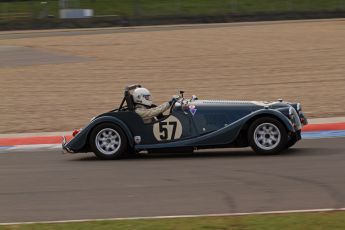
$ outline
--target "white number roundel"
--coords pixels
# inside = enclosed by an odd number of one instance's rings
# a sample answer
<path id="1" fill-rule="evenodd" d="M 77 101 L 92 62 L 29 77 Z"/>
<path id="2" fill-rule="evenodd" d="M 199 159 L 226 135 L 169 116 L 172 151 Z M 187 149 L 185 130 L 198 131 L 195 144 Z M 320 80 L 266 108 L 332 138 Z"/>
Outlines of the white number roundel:
<path id="1" fill-rule="evenodd" d="M 153 128 L 153 132 L 155 137 L 158 141 L 162 141 L 178 139 L 181 137 L 182 133 L 182 126 L 180 121 L 174 116 L 170 116 L 166 119 L 161 121 L 154 124 Z"/>

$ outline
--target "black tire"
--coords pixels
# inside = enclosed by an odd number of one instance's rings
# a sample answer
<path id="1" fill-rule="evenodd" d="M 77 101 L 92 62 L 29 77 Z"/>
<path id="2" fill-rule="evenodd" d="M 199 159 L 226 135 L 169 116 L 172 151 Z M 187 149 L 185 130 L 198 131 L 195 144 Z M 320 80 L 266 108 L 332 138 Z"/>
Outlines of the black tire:
<path id="1" fill-rule="evenodd" d="M 291 139 L 291 140 L 288 141 L 286 148 L 287 149 L 291 147 L 297 143 L 297 141 Z"/>
<path id="2" fill-rule="evenodd" d="M 300 130 L 298 131 L 294 132 L 296 133 L 291 133 L 291 134 L 288 141 L 286 148 L 287 149 L 291 147 L 297 143 L 299 139 L 300 141 L 301 137 L 301 132 Z"/>
<path id="3" fill-rule="evenodd" d="M 269 155 L 270 154 L 275 154 L 279 153 L 285 149 L 286 149 L 288 142 L 288 135 L 285 126 L 278 120 L 274 118 L 268 117 L 262 117 L 254 121 L 250 126 L 248 132 L 248 138 L 249 144 L 254 151 L 259 154 Z"/>
<path id="4" fill-rule="evenodd" d="M 91 133 L 89 139 L 89 144 L 92 150 L 97 157 L 104 160 L 117 159 L 123 158 L 125 154 L 128 147 L 128 143 L 127 138 L 121 128 L 114 124 L 110 123 L 102 123 L 94 128 Z M 107 146 L 101 146 L 104 144 L 110 146 L 109 150 L 107 150 Z M 109 136 L 105 137 L 106 133 Z M 105 140 L 99 140 L 103 138 Z"/>

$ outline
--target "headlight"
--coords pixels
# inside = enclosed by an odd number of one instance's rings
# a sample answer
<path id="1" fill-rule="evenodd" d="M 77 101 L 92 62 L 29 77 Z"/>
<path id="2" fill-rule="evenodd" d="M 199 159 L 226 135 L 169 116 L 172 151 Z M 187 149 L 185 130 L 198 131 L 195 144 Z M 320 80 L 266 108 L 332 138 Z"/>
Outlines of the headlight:
<path id="1" fill-rule="evenodd" d="M 299 116 L 296 110 L 291 106 L 289 109 L 289 117 L 291 122 L 297 130 L 300 130 L 302 126 L 301 122 L 299 118 Z"/>

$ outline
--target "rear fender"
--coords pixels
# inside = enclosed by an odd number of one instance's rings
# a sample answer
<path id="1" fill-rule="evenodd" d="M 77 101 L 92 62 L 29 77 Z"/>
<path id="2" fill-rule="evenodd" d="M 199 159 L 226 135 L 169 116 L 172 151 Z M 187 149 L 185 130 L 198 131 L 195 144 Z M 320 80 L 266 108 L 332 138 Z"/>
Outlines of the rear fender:
<path id="1" fill-rule="evenodd" d="M 128 144 L 132 147 L 134 146 L 134 142 L 133 137 L 131 132 L 125 123 L 119 119 L 115 117 L 109 116 L 100 116 L 102 117 L 98 117 L 93 120 L 74 137 L 71 141 L 66 144 L 66 147 L 76 152 L 84 150 L 87 146 L 88 139 L 91 132 L 95 127 L 102 123 L 112 123 L 119 126 L 124 132 L 126 135 L 128 140 Z"/>

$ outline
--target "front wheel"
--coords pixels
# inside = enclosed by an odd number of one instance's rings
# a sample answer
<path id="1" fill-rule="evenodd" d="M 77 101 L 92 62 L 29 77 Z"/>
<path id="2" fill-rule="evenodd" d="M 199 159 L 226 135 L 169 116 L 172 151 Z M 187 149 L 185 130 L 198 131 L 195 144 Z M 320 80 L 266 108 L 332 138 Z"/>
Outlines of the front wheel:
<path id="1" fill-rule="evenodd" d="M 127 147 L 127 139 L 121 128 L 114 124 L 110 123 L 105 123 L 97 126 L 91 133 L 89 141 L 92 150 L 98 158 L 103 159 L 118 159 L 124 156 Z"/>
<path id="2" fill-rule="evenodd" d="M 280 152 L 286 148 L 288 140 L 287 132 L 284 126 L 281 122 L 276 119 L 269 117 L 264 117 L 256 120 L 252 123 L 249 129 L 248 133 L 248 137 L 249 143 L 252 148 L 256 153 L 263 154 L 275 154 Z"/>

